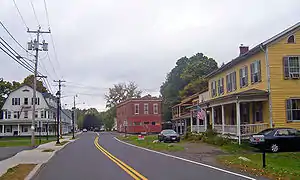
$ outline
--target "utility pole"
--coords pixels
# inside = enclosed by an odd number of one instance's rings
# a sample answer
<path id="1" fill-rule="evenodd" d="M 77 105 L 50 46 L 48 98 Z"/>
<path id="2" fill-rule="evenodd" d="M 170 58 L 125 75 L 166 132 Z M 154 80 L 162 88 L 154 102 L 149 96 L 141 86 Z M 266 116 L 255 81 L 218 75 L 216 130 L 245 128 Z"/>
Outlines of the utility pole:
<path id="1" fill-rule="evenodd" d="M 48 42 L 47 44 L 44 39 L 43 43 L 41 43 L 40 44 L 39 39 L 40 34 L 46 33 L 50 33 L 50 29 L 49 31 L 41 31 L 41 27 L 39 27 L 38 30 L 34 31 L 27 30 L 28 33 L 33 33 L 37 36 L 33 43 L 33 41 L 28 42 L 28 50 L 34 50 L 36 51 L 35 56 L 35 64 L 34 71 L 33 90 L 33 98 L 32 118 L 31 131 L 32 129 L 31 140 L 31 144 L 34 148 L 35 144 L 35 111 L 37 102 L 36 93 L 36 81 L 37 75 L 38 57 L 39 51 L 48 51 Z M 39 49 L 40 45 L 42 45 L 42 49 Z"/>
<path id="2" fill-rule="evenodd" d="M 59 81 L 54 80 L 54 82 L 58 82 L 59 89 L 57 93 L 56 92 L 57 98 L 57 141 L 58 145 L 60 143 L 59 140 L 59 139 L 61 135 L 59 132 L 60 122 L 60 117 L 61 105 L 60 101 L 61 97 L 61 87 L 62 85 L 60 84 L 67 81 L 61 80 L 57 80 Z"/>
<path id="3" fill-rule="evenodd" d="M 72 125 L 73 127 L 72 126 L 73 130 L 73 137 L 71 138 L 75 139 L 75 120 L 76 106 L 76 100 L 77 94 L 76 96 L 75 94 L 74 99 L 73 113 L 72 116 L 73 114 L 72 119 Z"/>

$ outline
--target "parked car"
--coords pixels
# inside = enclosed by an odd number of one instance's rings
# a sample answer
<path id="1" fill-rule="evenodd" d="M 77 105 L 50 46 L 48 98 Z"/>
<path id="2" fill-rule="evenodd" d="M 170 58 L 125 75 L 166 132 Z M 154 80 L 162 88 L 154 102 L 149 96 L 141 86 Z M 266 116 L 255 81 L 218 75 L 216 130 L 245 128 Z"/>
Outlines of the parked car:
<path id="1" fill-rule="evenodd" d="M 84 127 L 83 132 L 87 132 L 87 128 L 86 130 Z"/>
<path id="2" fill-rule="evenodd" d="M 94 132 L 100 132 L 100 129 L 96 127 L 95 129 L 94 127 Z"/>
<path id="3" fill-rule="evenodd" d="M 262 150 L 263 149 L 269 150 L 275 153 L 281 150 L 300 150 L 300 131 L 296 129 L 290 128 L 269 128 L 251 136 L 250 139 L 250 144 L 254 147 L 258 148 Z M 261 141 L 262 137 L 264 140 L 264 142 Z"/>
<path id="4" fill-rule="evenodd" d="M 168 129 L 161 131 L 158 136 L 158 140 L 164 142 L 180 142 L 180 138 L 179 134 L 178 134 L 172 129 Z"/>

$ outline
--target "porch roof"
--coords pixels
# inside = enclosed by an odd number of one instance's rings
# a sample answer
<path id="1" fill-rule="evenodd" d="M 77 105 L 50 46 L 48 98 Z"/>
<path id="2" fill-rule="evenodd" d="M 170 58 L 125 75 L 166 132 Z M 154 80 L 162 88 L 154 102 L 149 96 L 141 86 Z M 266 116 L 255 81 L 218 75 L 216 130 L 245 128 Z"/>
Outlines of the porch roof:
<path id="1" fill-rule="evenodd" d="M 241 102 L 246 101 L 264 101 L 268 99 L 268 92 L 263 90 L 255 89 L 250 89 L 242 92 L 236 93 L 235 93 L 209 100 L 205 102 L 198 104 L 202 107 L 206 106 L 207 107 L 214 106 L 220 104 L 225 104 L 232 103 L 235 101 L 239 100 Z"/>

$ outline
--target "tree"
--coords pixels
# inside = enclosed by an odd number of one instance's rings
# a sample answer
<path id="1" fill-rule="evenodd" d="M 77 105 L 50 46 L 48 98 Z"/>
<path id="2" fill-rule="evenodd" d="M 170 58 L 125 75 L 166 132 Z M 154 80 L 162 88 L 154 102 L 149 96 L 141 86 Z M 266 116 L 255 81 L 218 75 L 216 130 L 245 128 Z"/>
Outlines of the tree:
<path id="1" fill-rule="evenodd" d="M 142 91 L 140 90 L 138 90 L 138 86 L 133 82 L 129 82 L 128 84 L 124 83 L 115 84 L 114 83 L 113 88 L 109 88 L 109 93 L 107 94 L 105 94 L 106 103 L 106 107 L 110 107 L 109 108 L 113 107 L 119 103 L 124 101 L 129 98 L 141 97 Z"/>
<path id="2" fill-rule="evenodd" d="M 0 108 L 2 107 L 5 101 L 5 100 L 9 94 L 11 92 L 16 89 L 20 87 L 20 83 L 15 81 L 12 82 L 12 83 L 8 81 L 4 81 L 1 77 L 0 82 Z"/>
<path id="3" fill-rule="evenodd" d="M 167 76 L 166 81 L 162 85 L 160 89 L 161 94 L 163 99 L 163 117 L 165 121 L 169 121 L 172 117 L 171 112 L 171 107 L 176 104 L 180 102 L 180 100 L 195 93 L 200 92 L 207 89 L 208 87 L 207 81 L 204 77 L 211 72 L 218 68 L 217 63 L 213 58 L 209 58 L 201 53 L 197 53 L 197 54 L 189 58 L 183 57 L 177 60 L 176 65 Z"/>
<path id="4" fill-rule="evenodd" d="M 114 111 L 116 111 L 116 107 L 111 107 L 113 108 L 109 108 L 107 111 L 103 112 L 100 113 L 102 117 L 103 123 L 106 129 L 107 130 L 109 131 L 114 127 L 115 123 L 115 116 L 116 112 Z"/>
<path id="5" fill-rule="evenodd" d="M 33 83 L 34 75 L 30 75 L 28 76 L 24 79 L 22 84 L 27 85 L 33 88 Z M 38 80 L 36 81 L 37 83 L 37 87 L 36 85 L 37 89 L 36 87 L 37 91 L 38 91 L 42 93 L 48 92 L 47 91 L 46 87 L 44 87 L 43 82 Z"/>

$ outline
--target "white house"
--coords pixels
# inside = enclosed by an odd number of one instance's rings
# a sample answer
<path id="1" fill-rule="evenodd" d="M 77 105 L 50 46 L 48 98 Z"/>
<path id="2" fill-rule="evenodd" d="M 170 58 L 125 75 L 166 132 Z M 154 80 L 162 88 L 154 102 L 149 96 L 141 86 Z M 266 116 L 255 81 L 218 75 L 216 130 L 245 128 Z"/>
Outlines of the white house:
<path id="1" fill-rule="evenodd" d="M 33 98 L 33 89 L 26 85 L 24 85 L 10 93 L 4 104 L 2 108 L 3 116 L 0 120 L 0 136 L 27 136 L 31 135 L 32 112 Z M 56 98 L 52 94 L 48 93 L 43 93 L 37 92 L 36 106 L 35 117 L 35 131 L 36 135 L 47 135 L 45 134 L 54 135 L 56 132 L 56 113 L 57 109 Z M 71 121 L 69 117 L 63 116 L 63 121 L 60 123 L 62 131 L 60 131 L 64 134 L 69 132 L 69 129 L 64 127 L 66 126 L 69 127 Z"/>

